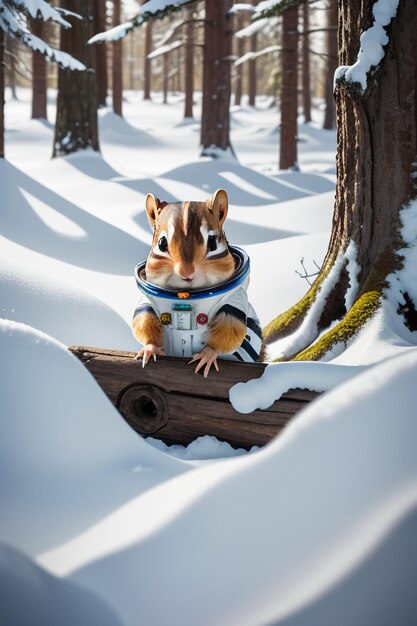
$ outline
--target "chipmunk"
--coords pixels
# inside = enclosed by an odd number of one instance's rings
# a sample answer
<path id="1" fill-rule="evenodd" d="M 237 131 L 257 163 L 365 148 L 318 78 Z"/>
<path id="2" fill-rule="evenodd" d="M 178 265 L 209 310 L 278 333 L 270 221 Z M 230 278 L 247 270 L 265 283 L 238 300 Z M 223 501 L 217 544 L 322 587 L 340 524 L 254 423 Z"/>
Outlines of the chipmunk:
<path id="1" fill-rule="evenodd" d="M 228 210 L 228 197 L 226 192 L 220 188 L 207 202 L 186 202 L 170 203 L 162 202 L 150 193 L 146 198 L 147 216 L 154 233 L 152 247 L 147 260 L 136 267 L 135 276 L 141 295 L 133 316 L 132 326 L 135 337 L 143 346 L 136 356 L 144 367 L 151 356 L 156 360 L 156 355 L 185 356 L 192 357 L 190 363 L 198 362 L 195 373 L 204 367 L 204 377 L 208 376 L 212 364 L 219 371 L 217 358 L 244 361 L 262 360 L 264 347 L 259 321 L 247 297 L 246 291 L 249 281 L 249 258 L 244 251 L 228 244 L 223 228 Z"/>

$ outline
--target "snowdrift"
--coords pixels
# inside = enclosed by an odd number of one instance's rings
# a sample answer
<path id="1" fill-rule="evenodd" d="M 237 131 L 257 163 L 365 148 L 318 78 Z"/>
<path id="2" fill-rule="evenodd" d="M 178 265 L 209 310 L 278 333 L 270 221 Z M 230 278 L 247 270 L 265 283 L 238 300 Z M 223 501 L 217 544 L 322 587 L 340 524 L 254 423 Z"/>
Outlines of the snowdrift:
<path id="1" fill-rule="evenodd" d="M 280 438 L 256 454 L 198 468 L 184 474 L 187 465 L 151 448 L 125 425 L 81 365 L 55 341 L 21 325 L 2 322 L 1 348 L 6 357 L 0 376 L 6 419 L 2 421 L 1 472 L 6 484 L 1 529 L 2 539 L 34 556 L 50 573 L 65 576 L 104 599 L 123 624 L 175 624 L 182 625 L 291 623 L 301 624 L 342 622 L 346 615 L 362 615 L 366 625 L 392 623 L 395 615 L 410 615 L 417 608 L 411 586 L 417 574 L 412 537 L 416 531 L 417 479 L 417 424 L 415 419 L 417 350 L 375 366 L 322 397 L 296 418 Z M 26 393 L 18 393 L 22 379 L 26 381 Z M 48 390 L 39 381 L 50 380 Z"/>

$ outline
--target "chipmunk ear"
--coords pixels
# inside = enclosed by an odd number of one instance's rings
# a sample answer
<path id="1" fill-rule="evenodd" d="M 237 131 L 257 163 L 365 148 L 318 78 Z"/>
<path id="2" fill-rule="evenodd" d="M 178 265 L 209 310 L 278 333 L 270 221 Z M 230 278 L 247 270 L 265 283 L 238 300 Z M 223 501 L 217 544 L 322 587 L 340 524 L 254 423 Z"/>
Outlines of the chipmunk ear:
<path id="1" fill-rule="evenodd" d="M 146 198 L 146 202 L 145 202 L 148 219 L 152 229 L 155 227 L 155 223 L 159 215 L 162 210 L 167 204 L 167 202 L 162 202 L 152 194 L 148 193 Z"/>
<path id="2" fill-rule="evenodd" d="M 213 195 L 211 201 L 211 210 L 216 220 L 219 224 L 221 229 L 226 218 L 228 210 L 228 197 L 226 191 L 222 189 L 218 189 Z"/>

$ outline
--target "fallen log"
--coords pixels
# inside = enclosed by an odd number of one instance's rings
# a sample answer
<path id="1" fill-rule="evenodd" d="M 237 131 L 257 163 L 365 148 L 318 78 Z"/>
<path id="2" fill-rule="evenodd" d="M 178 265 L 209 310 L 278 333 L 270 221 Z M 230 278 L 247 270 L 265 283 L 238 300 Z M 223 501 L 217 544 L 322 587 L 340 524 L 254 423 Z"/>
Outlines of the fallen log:
<path id="1" fill-rule="evenodd" d="M 307 390 L 293 389 L 286 393 L 268 409 L 254 411 L 248 414 L 241 414 L 234 409 L 229 400 L 229 389 L 237 383 L 260 377 L 266 367 L 266 363 L 244 363 L 224 360 L 219 362 L 220 372 L 211 371 L 208 379 L 194 372 L 195 366 L 187 365 L 188 359 L 173 357 L 158 357 L 157 363 L 152 360 L 143 369 L 141 362 L 134 359 L 135 353 L 82 346 L 71 346 L 69 350 L 80 359 L 127 422 L 141 435 L 155 437 L 170 445 L 177 444 L 187 445 L 200 436 L 211 435 L 228 442 L 234 447 L 249 448 L 266 444 L 308 403 L 319 394 Z"/>

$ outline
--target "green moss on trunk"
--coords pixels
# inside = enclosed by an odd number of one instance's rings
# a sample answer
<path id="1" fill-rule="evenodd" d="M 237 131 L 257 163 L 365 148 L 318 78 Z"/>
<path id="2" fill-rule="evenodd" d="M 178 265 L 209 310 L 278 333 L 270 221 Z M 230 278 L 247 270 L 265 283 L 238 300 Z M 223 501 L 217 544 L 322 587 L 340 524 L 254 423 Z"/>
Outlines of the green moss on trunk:
<path id="1" fill-rule="evenodd" d="M 371 291 L 363 294 L 356 302 L 341 322 L 324 335 L 314 344 L 301 352 L 292 359 L 295 361 L 316 361 L 320 359 L 337 344 L 342 342 L 346 344 L 357 333 L 379 308 L 382 295 L 380 291 Z"/>

